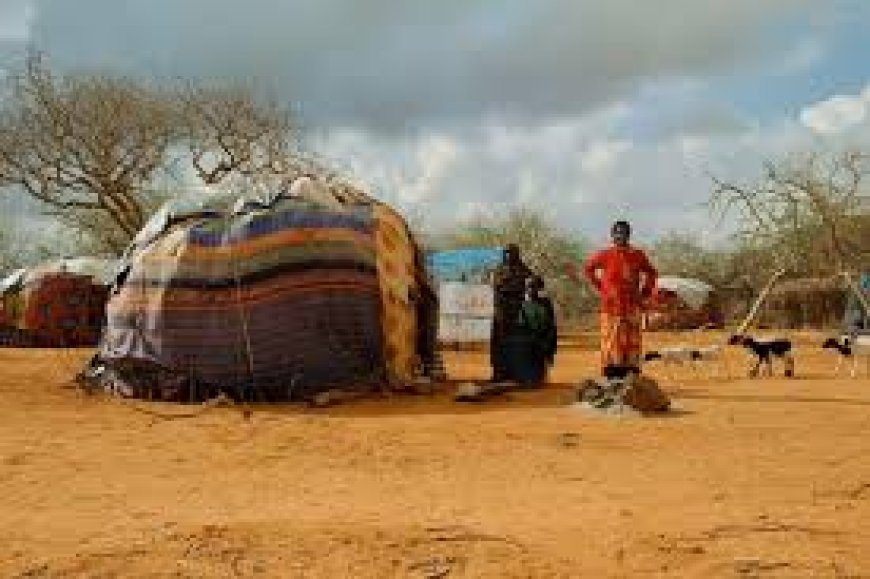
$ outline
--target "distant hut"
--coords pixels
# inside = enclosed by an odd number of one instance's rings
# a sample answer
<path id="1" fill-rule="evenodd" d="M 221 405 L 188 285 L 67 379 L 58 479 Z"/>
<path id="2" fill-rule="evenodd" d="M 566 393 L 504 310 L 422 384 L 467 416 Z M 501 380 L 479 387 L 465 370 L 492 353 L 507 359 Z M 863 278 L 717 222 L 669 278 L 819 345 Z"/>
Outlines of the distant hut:
<path id="1" fill-rule="evenodd" d="M 848 297 L 848 293 L 840 276 L 831 277 L 804 278 L 781 281 L 771 290 L 760 316 L 759 324 L 770 327 L 797 329 L 798 328 L 822 328 L 839 327 L 842 323 Z"/>
<path id="2" fill-rule="evenodd" d="M 722 323 L 722 314 L 714 288 L 705 282 L 696 279 L 664 276 L 658 280 L 657 289 L 652 302 L 651 311 L 647 314 L 646 324 L 647 330 L 660 330 L 693 329 L 703 327 L 720 327 Z"/>
<path id="3" fill-rule="evenodd" d="M 69 347 L 95 345 L 98 341 L 103 325 L 105 307 L 116 264 L 113 260 L 82 257 L 48 262 L 31 268 L 17 270 L 0 282 L 0 335 L 4 344 L 15 346 Z"/>

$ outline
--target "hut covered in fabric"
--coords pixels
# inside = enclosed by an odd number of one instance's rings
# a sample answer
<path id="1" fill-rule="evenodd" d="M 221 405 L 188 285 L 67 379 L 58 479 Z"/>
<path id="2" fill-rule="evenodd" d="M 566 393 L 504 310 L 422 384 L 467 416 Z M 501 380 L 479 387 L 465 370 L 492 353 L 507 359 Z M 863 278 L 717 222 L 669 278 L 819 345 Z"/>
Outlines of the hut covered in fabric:
<path id="1" fill-rule="evenodd" d="M 812 328 L 837 327 L 842 324 L 849 294 L 840 275 L 831 277 L 790 279 L 778 282 L 772 289 L 762 309 L 759 320 L 759 324 L 771 327 L 792 328 Z"/>
<path id="2" fill-rule="evenodd" d="M 0 282 L 0 333 L 4 344 L 15 346 L 40 346 L 59 347 L 92 346 L 97 344 L 104 321 L 104 311 L 108 295 L 108 289 L 112 282 L 117 265 L 116 260 L 87 257 L 79 257 L 52 261 L 29 268 L 16 270 Z"/>
<path id="3" fill-rule="evenodd" d="M 105 386 L 129 396 L 151 396 L 168 400 L 198 400 L 220 391 L 248 399 L 270 400 L 302 398 L 331 388 L 367 388 L 384 384 L 399 385 L 415 376 L 434 352 L 437 299 L 427 280 L 423 258 L 405 221 L 394 210 L 354 189 L 308 181 L 270 199 L 205 204 L 190 207 L 168 204 L 153 217 L 127 251 L 119 280 L 107 307 L 107 326 L 98 356 Z"/>

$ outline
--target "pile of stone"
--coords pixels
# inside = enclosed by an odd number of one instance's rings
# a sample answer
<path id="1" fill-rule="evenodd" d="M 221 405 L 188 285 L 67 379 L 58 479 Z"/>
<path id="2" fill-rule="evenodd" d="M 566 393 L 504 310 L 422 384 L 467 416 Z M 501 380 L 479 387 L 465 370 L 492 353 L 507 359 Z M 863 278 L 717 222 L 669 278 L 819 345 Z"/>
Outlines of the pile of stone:
<path id="1" fill-rule="evenodd" d="M 644 376 L 630 374 L 626 378 L 618 379 L 597 378 L 584 380 L 579 386 L 577 393 L 578 404 L 582 407 L 608 414 L 641 414 L 661 412 L 667 411 L 670 407 L 670 400 L 658 385 L 656 381 Z"/>

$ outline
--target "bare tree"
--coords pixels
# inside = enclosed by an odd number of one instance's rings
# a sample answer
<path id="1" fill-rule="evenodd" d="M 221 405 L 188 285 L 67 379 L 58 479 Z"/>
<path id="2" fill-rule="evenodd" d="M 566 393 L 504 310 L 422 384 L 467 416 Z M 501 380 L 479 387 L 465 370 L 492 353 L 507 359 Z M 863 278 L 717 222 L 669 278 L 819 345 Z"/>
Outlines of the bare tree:
<path id="1" fill-rule="evenodd" d="M 143 225 L 149 209 L 144 187 L 163 166 L 175 134 L 172 106 L 163 93 L 145 87 L 129 79 L 95 75 L 73 75 L 57 77 L 50 72 L 41 55 L 30 55 L 22 73 L 9 76 L 9 96 L 0 113 L 0 185 L 16 185 L 44 204 L 50 213 L 61 216 L 65 221 L 79 224 L 105 242 L 107 249 L 118 251 Z"/>
<path id="2" fill-rule="evenodd" d="M 180 94 L 180 114 L 184 131 L 184 139 L 189 151 L 195 171 L 204 183 L 212 185 L 226 182 L 230 178 L 235 177 L 245 186 L 264 184 L 271 186 L 287 182 L 302 174 L 326 173 L 325 169 L 317 164 L 313 158 L 304 156 L 298 140 L 299 128 L 294 125 L 291 114 L 272 100 L 258 99 L 255 91 L 241 86 L 219 87 L 191 86 Z"/>
<path id="3" fill-rule="evenodd" d="M 848 152 L 841 155 L 828 157 L 810 154 L 781 163 L 764 162 L 764 175 L 757 184 L 747 186 L 734 184 L 713 177 L 714 189 L 711 199 L 712 209 L 723 217 L 736 212 L 742 226 L 742 234 L 753 246 L 765 248 L 778 258 L 780 265 L 792 270 L 808 273 L 831 273 L 859 268 L 867 262 L 869 247 L 864 243 L 868 216 L 866 178 L 870 169 L 870 156 L 857 152 Z"/>
<path id="4" fill-rule="evenodd" d="M 779 163 L 765 162 L 763 176 L 757 184 L 747 186 L 730 183 L 713 177 L 714 187 L 710 205 L 722 218 L 736 212 L 743 228 L 741 233 L 749 244 L 771 255 L 774 259 L 776 272 L 772 282 L 786 271 L 815 275 L 843 274 L 848 284 L 857 295 L 866 311 L 870 312 L 867 300 L 856 286 L 850 274 L 867 267 L 870 262 L 870 247 L 867 242 L 870 231 L 870 216 L 866 178 L 870 169 L 870 155 L 855 151 L 850 151 L 837 155 L 825 156 L 813 153 Z M 772 285 L 768 282 L 743 326 L 743 330 L 750 323 Z"/>
<path id="5" fill-rule="evenodd" d="M 189 87 L 182 89 L 159 88 L 132 79 L 105 74 L 53 74 L 41 54 L 31 54 L 20 72 L 7 77 L 5 98 L 0 99 L 0 188 L 22 191 L 39 201 L 46 211 L 66 225 L 86 234 L 91 244 L 109 253 L 120 253 L 143 226 L 153 209 L 167 198 L 166 180 L 171 183 L 180 164 L 191 163 L 198 178 L 208 185 L 226 184 L 250 187 L 263 182 L 267 188 L 276 189 L 301 173 L 317 173 L 331 179 L 334 175 L 301 153 L 291 115 L 273 102 L 258 99 L 254 91 L 240 87 Z"/>
<path id="6" fill-rule="evenodd" d="M 587 254 L 587 246 L 584 240 L 563 230 L 539 213 L 530 208 L 518 207 L 501 217 L 478 217 L 461 225 L 441 244 L 445 247 L 492 246 L 504 246 L 509 243 L 516 243 L 521 249 L 523 258 L 532 269 L 545 280 L 549 292 L 564 317 L 576 319 L 579 314 L 592 311 L 596 298 L 585 284 L 579 285 L 568 276 L 564 264 L 580 262 Z"/>

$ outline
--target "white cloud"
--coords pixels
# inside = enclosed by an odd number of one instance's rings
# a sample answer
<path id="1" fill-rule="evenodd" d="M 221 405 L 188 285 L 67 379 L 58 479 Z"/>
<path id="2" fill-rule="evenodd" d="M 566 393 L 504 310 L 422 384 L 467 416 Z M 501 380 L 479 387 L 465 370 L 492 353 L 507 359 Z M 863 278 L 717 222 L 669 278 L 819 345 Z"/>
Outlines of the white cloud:
<path id="1" fill-rule="evenodd" d="M 560 226 L 592 236 L 608 221 L 619 216 L 636 216 L 640 227 L 650 234 L 672 228 L 695 227 L 705 218 L 697 209 L 697 196 L 706 194 L 704 172 L 686 172 L 685 144 L 675 139 L 666 143 L 633 143 L 621 136 L 618 119 L 625 113 L 620 109 L 534 125 L 527 123 L 486 120 L 476 126 L 412 135 L 398 136 L 345 128 L 320 134 L 312 143 L 325 158 L 335 159 L 363 185 L 384 200 L 409 213 L 425 217 L 425 226 L 436 230 L 477 215 L 502 212 L 512 206 L 525 205 L 552 216 Z M 687 211 L 693 215 L 691 222 L 685 219 Z M 696 145 L 698 152 L 709 150 Z"/>
<path id="2" fill-rule="evenodd" d="M 460 153 L 458 145 L 454 139 L 441 135 L 432 135 L 425 138 L 420 142 L 417 148 L 417 167 L 416 176 L 409 182 L 404 184 L 399 188 L 398 195 L 399 199 L 405 203 L 416 204 L 429 200 L 438 193 L 444 179 L 447 175 Z"/>
<path id="3" fill-rule="evenodd" d="M 534 202 L 540 195 L 543 189 L 538 175 L 534 169 L 528 167 L 520 171 L 518 178 L 516 194 L 516 200 L 522 204 L 528 204 Z"/>
<path id="4" fill-rule="evenodd" d="M 460 205 L 456 215 L 458 221 L 462 221 L 469 220 L 485 216 L 492 213 L 492 207 L 489 207 L 481 201 L 466 201 Z"/>
<path id="5" fill-rule="evenodd" d="M 580 156 L 580 165 L 583 171 L 589 174 L 599 174 L 609 172 L 615 168 L 620 157 L 631 149 L 631 143 L 624 140 L 619 140 L 615 141 L 601 141 L 592 143 Z"/>
<path id="6" fill-rule="evenodd" d="M 37 12 L 35 4 L 33 0 L 3 0 L 0 3 L 0 41 L 25 42 L 30 39 L 31 29 L 36 17 Z"/>
<path id="7" fill-rule="evenodd" d="M 710 143 L 708 138 L 690 135 L 692 136 L 682 136 L 678 137 L 678 144 L 683 156 L 686 161 L 691 161 L 700 157 L 709 149 Z"/>
<path id="8" fill-rule="evenodd" d="M 854 95 L 836 95 L 824 100 L 805 107 L 800 114 L 800 121 L 807 127 L 817 133 L 824 135 L 832 135 L 842 133 L 864 123 L 870 115 L 870 84 L 861 93 Z"/>
<path id="9" fill-rule="evenodd" d="M 607 113 L 602 111 L 538 124 L 521 121 L 487 119 L 475 124 L 403 135 L 346 129 L 321 133 L 315 147 L 327 158 L 349 161 L 345 165 L 365 187 L 402 210 L 425 217 L 425 226 L 435 231 L 476 215 L 502 212 L 511 207 L 524 204 L 554 217 L 557 224 L 596 240 L 605 239 L 607 222 L 623 216 L 634 221 L 640 241 L 671 230 L 689 230 L 708 239 L 722 239 L 728 228 L 720 228 L 706 206 L 711 189 L 710 174 L 732 182 L 751 183 L 759 178 L 763 159 L 781 159 L 794 152 L 809 151 L 819 146 L 817 137 L 796 118 L 764 123 L 747 122 L 741 130 L 665 135 L 653 139 L 627 138 L 632 128 L 621 125 L 627 111 L 638 106 L 633 103 Z M 836 147 L 850 142 L 870 147 L 870 130 L 836 141 Z"/>

